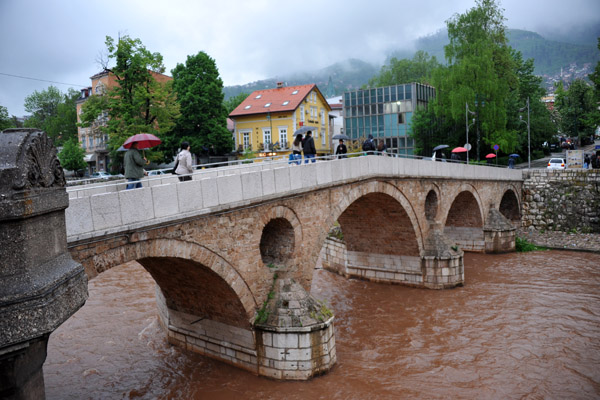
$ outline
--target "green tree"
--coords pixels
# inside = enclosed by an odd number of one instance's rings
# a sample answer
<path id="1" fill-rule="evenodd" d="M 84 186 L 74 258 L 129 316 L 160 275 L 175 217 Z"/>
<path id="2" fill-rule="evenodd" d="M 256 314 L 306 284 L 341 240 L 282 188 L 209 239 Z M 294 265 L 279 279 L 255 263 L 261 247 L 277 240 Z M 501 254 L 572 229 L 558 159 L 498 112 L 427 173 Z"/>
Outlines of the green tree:
<path id="1" fill-rule="evenodd" d="M 512 90 L 506 101 L 507 111 L 507 131 L 513 132 L 517 135 L 518 143 L 515 150 L 519 151 L 523 154 L 527 153 L 528 148 L 527 121 L 527 114 L 526 105 L 529 98 L 529 118 L 531 149 L 541 149 L 543 143 L 552 141 L 557 132 L 557 126 L 552 120 L 550 110 L 539 100 L 547 93 L 542 86 L 542 78 L 534 74 L 534 59 L 523 60 L 521 53 L 511 49 L 511 53 L 513 60 L 518 83 L 517 87 Z"/>
<path id="2" fill-rule="evenodd" d="M 578 79 L 572 82 L 568 90 L 564 90 L 560 84 L 556 91 L 555 107 L 557 108 L 559 116 L 559 125 L 562 133 L 571 137 L 577 137 L 580 144 L 582 138 L 592 136 L 596 128 L 595 119 L 594 115 L 598 112 L 597 104 L 594 100 L 594 94 L 591 86 L 581 79 Z"/>
<path id="3" fill-rule="evenodd" d="M 594 99 L 596 104 L 600 104 L 600 60 L 596 66 L 594 72 L 589 75 L 590 80 L 594 86 Z M 596 109 L 590 116 L 590 123 L 596 127 L 600 127 L 600 110 Z M 600 49 L 600 38 L 598 38 L 598 43 L 597 45 L 599 51 Z"/>
<path id="4" fill-rule="evenodd" d="M 106 42 L 109 60 L 114 59 L 116 65 L 107 71 L 114 75 L 117 84 L 107 90 L 106 95 L 93 95 L 82 105 L 81 126 L 92 126 L 108 112 L 107 124 L 99 129 L 99 134 L 108 133 L 113 170 L 118 169 L 120 165 L 115 165 L 119 159 L 116 151 L 128 137 L 140 133 L 151 133 L 162 139 L 173 127 L 179 113 L 171 81 L 159 82 L 154 77 L 153 72 L 159 74 L 164 73 L 163 58 L 159 53 L 153 53 L 147 50 L 139 39 L 132 39 L 128 36 L 122 37 L 117 41 L 107 35 Z M 155 151 L 147 155 L 148 159 L 159 160 L 163 158 L 162 153 Z"/>
<path id="5" fill-rule="evenodd" d="M 448 124 L 448 120 L 454 120 L 453 135 L 465 135 L 466 103 L 470 110 L 476 113 L 476 125 L 473 130 L 474 135 L 470 137 L 470 142 L 474 142 L 476 158 L 480 159 L 481 149 L 497 143 L 504 152 L 512 152 L 518 146 L 518 138 L 515 131 L 507 130 L 507 112 L 506 101 L 509 97 L 510 91 L 516 89 L 518 83 L 505 33 L 504 18 L 501 10 L 494 0 L 476 0 L 476 6 L 464 14 L 460 14 L 447 21 L 449 43 L 445 48 L 445 54 L 448 64 L 447 68 L 439 69 L 433 75 L 433 83 L 437 90 L 434 113 Z"/>
<path id="6" fill-rule="evenodd" d="M 28 118 L 25 125 L 29 127 L 45 130 L 45 126 L 49 119 L 57 115 L 58 105 L 65 100 L 62 93 L 55 86 L 49 86 L 47 89 L 40 92 L 36 91 L 25 98 L 24 108 L 28 112 L 32 114 L 30 118 Z"/>
<path id="7" fill-rule="evenodd" d="M 193 152 L 205 151 L 209 149 L 218 154 L 229 153 L 233 148 L 232 135 L 227 129 L 227 111 L 224 105 L 223 83 L 220 77 L 215 61 L 204 52 L 200 52 L 192 56 L 188 56 L 185 64 L 178 64 L 172 71 L 177 100 L 180 106 L 181 115 L 177 122 L 169 141 L 166 143 L 172 151 L 176 149 L 181 141 L 185 140 L 189 142 Z"/>
<path id="8" fill-rule="evenodd" d="M 33 114 L 25 122 L 25 126 L 43 130 L 54 140 L 55 144 L 59 146 L 67 139 L 77 137 L 77 124 L 76 107 L 75 103 L 79 96 L 79 92 L 71 88 L 66 94 L 61 93 L 55 86 L 51 86 L 47 89 L 40 92 L 36 91 L 25 99 L 25 110 Z"/>
<path id="9" fill-rule="evenodd" d="M 224 105 L 226 109 L 227 115 L 228 115 L 240 104 L 249 96 L 249 94 L 244 92 L 241 92 L 241 93 L 228 99 L 224 101 Z"/>
<path id="10" fill-rule="evenodd" d="M 72 171 L 76 171 L 82 169 L 84 169 L 88 166 L 84 160 L 85 152 L 79 145 L 78 141 L 74 138 L 70 138 L 64 142 L 62 149 L 57 155 L 63 168 Z"/>
<path id="11" fill-rule="evenodd" d="M 420 50 L 415 53 L 412 59 L 398 59 L 394 57 L 389 60 L 389 65 L 384 65 L 381 69 L 380 73 L 369 80 L 369 87 L 373 87 L 388 86 L 406 83 L 417 82 L 429 84 L 434 70 L 440 66 L 435 56 L 430 56 L 425 52 Z"/>
<path id="12" fill-rule="evenodd" d="M 10 128 L 14 126 L 13 122 L 9 115 L 8 110 L 6 107 L 0 105 L 0 131 Z"/>

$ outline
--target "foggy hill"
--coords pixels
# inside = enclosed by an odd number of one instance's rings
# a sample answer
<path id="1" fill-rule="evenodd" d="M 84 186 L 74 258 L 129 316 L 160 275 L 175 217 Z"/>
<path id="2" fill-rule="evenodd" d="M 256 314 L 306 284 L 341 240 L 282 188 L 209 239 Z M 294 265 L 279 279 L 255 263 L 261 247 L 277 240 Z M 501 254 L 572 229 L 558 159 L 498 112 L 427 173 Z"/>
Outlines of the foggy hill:
<path id="1" fill-rule="evenodd" d="M 507 37 L 511 46 L 522 53 L 523 59 L 533 58 L 535 65 L 535 74 L 542 75 L 558 75 L 562 68 L 567 68 L 570 64 L 575 63 L 580 67 L 587 63 L 592 64 L 592 68 L 600 59 L 600 52 L 597 48 L 597 41 L 593 38 L 600 34 L 598 27 L 575 30 L 572 36 L 562 32 L 554 32 L 546 35 L 559 40 L 547 39 L 537 33 L 524 30 L 512 29 L 507 29 Z M 357 59 L 349 59 L 319 70 L 293 74 L 254 82 L 243 85 L 229 86 L 224 88 L 225 99 L 243 92 L 250 93 L 256 90 L 275 88 L 278 81 L 283 81 L 288 86 L 316 83 L 325 96 L 327 96 L 330 79 L 334 94 L 339 95 L 348 90 L 359 88 L 368 83 L 368 80 L 380 71 L 381 66 Z M 445 62 L 444 51 L 444 46 L 449 43 L 446 30 L 441 30 L 435 34 L 417 39 L 415 46 L 416 50 L 422 50 L 436 57 L 439 62 Z M 399 59 L 413 57 L 414 51 L 397 50 L 390 53 L 388 58 L 395 57 Z"/>

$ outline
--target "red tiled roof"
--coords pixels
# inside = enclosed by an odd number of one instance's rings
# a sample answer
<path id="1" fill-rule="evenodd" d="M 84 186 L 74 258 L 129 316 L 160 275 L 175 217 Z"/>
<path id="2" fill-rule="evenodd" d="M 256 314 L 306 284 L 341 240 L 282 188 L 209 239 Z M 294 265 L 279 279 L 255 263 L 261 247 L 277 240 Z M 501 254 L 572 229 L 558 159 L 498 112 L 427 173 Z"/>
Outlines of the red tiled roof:
<path id="1" fill-rule="evenodd" d="M 228 115 L 231 117 L 255 114 L 259 114 L 269 112 L 273 113 L 277 112 L 292 111 L 298 108 L 300 104 L 308 95 L 314 89 L 320 92 L 315 84 L 304 85 L 285 87 L 255 91 L 251 94 L 237 107 Z"/>

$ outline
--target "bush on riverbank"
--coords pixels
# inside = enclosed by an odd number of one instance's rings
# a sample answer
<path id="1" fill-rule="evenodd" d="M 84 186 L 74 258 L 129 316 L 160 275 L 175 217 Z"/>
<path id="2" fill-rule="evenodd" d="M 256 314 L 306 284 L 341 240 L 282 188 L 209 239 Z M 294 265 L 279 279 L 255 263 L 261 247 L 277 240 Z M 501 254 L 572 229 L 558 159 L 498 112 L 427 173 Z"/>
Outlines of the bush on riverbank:
<path id="1" fill-rule="evenodd" d="M 515 248 L 516 252 L 527 252 L 532 251 L 547 250 L 546 248 L 541 246 L 537 246 L 518 236 L 516 236 L 515 239 Z"/>

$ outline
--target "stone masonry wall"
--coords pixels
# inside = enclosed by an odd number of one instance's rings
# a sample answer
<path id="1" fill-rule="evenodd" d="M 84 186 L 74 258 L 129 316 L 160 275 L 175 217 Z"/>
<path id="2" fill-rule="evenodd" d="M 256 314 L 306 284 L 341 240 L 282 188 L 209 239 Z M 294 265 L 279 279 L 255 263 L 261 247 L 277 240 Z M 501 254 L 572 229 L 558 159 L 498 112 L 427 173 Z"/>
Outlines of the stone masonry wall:
<path id="1" fill-rule="evenodd" d="M 569 232 L 576 230 L 583 233 L 600 232 L 600 171 L 594 170 L 563 170 L 559 171 L 533 170 L 523 172 L 524 181 L 522 205 L 522 223 L 524 228 L 533 229 L 541 231 L 546 230 Z"/>

